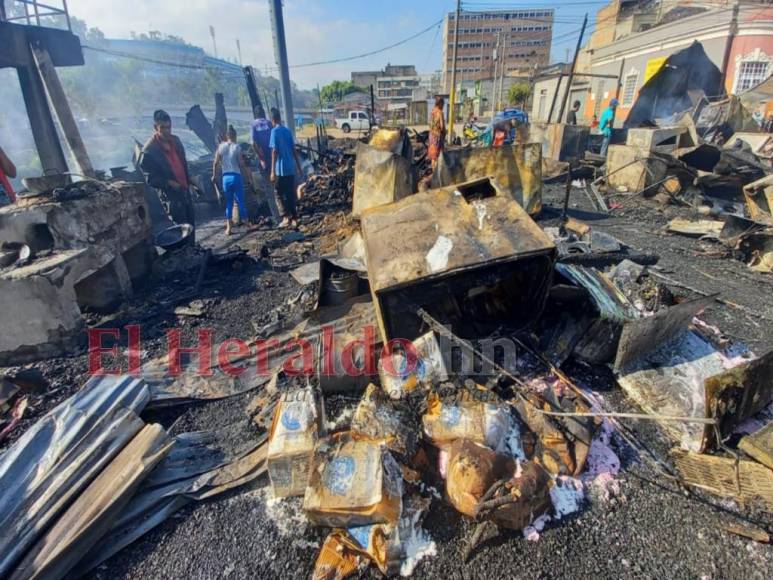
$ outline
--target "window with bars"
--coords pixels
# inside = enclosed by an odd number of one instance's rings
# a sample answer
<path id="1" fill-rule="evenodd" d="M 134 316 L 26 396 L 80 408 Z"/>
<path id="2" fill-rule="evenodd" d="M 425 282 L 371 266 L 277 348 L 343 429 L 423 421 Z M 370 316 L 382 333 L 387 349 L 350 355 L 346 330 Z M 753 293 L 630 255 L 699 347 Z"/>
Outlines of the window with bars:
<path id="1" fill-rule="evenodd" d="M 769 63 L 764 61 L 748 61 L 741 62 L 737 73 L 736 92 L 741 92 L 749 89 L 755 86 L 767 78 L 768 69 Z"/>
<path id="2" fill-rule="evenodd" d="M 629 107 L 633 104 L 636 92 L 636 87 L 638 79 L 638 72 L 634 72 L 626 75 L 622 91 L 622 95 L 621 106 Z"/>

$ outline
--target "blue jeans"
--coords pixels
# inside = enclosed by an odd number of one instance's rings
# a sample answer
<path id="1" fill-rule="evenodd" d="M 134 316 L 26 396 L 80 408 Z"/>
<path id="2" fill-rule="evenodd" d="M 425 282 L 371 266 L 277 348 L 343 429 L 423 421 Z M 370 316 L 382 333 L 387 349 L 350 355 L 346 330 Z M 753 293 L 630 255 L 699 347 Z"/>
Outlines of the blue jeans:
<path id="1" fill-rule="evenodd" d="M 223 174 L 222 184 L 226 202 L 225 215 L 228 220 L 232 219 L 234 199 L 238 205 L 241 218 L 246 220 L 248 216 L 244 199 L 244 186 L 242 174 L 229 172 Z"/>
<path id="2" fill-rule="evenodd" d="M 602 143 L 601 148 L 600 154 L 605 157 L 606 157 L 608 149 L 611 139 L 611 134 L 610 136 L 604 135 Z"/>

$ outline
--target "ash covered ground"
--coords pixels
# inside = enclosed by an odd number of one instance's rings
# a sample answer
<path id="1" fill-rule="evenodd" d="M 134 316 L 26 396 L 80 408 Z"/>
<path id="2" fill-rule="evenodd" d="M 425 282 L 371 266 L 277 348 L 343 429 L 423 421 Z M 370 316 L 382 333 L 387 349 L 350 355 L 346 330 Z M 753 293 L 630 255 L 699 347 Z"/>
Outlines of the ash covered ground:
<path id="1" fill-rule="evenodd" d="M 638 459 L 622 441 L 614 437 L 611 444 L 623 462 L 618 494 L 608 500 L 588 502 L 579 513 L 548 525 L 537 542 L 526 540 L 521 533 L 503 532 L 484 541 L 466 564 L 461 557 L 475 526 L 441 500 L 434 500 L 424 525 L 437 545 L 437 555 L 421 560 L 413 574 L 419 578 L 596 577 L 765 578 L 773 563 L 773 548 L 726 532 L 721 526 L 736 521 L 735 512 L 770 528 L 772 516 L 694 492 L 689 493 Z M 172 326 L 182 328 L 183 344 L 194 345 L 198 329 L 212 328 L 215 342 L 232 336 L 246 340 L 279 324 L 290 324 L 314 305 L 315 286 L 300 287 L 287 272 L 293 267 L 316 259 L 349 227 L 343 204 L 334 201 L 305 207 L 300 236 L 272 229 L 242 230 L 229 240 L 221 232 L 222 220 L 214 220 L 200 229 L 199 240 L 206 247 L 239 246 L 247 254 L 208 268 L 200 294 L 182 304 L 198 299 L 203 305 L 202 317 L 174 315 L 180 293 L 195 286 L 198 262 L 192 259 L 190 269 L 158 278 L 111 320 L 100 321 L 105 328 L 141 323 L 143 356 L 150 358 L 165 353 L 165 331 Z M 189 505 L 90 574 L 95 578 L 247 578 L 309 577 L 326 531 L 309 525 L 300 511 L 300 498 L 271 502 L 267 478 L 207 502 Z M 665 234 L 665 224 L 674 217 L 692 217 L 692 210 L 654 203 L 634 196 L 618 198 L 624 206 L 605 216 L 593 212 L 582 191 L 573 190 L 570 214 L 615 236 L 636 250 L 659 254 L 659 272 L 704 292 L 716 293 L 743 308 L 714 303 L 702 318 L 760 354 L 773 347 L 773 279 L 729 257 L 719 257 L 706 242 Z M 246 408 L 255 396 L 251 393 L 225 400 L 184 406 L 146 418 L 159 421 L 174 434 L 247 421 Z M 80 387 L 88 379 L 86 354 L 37 363 L 55 392 L 40 399 L 8 441 L 6 446 L 42 415 Z M 564 369 L 580 384 L 600 393 L 612 409 L 639 411 L 618 389 L 609 369 L 568 363 Z M 667 458 L 671 444 L 653 423 L 625 421 L 661 458 Z M 543 225 L 557 224 L 564 186 L 545 186 Z M 690 297 L 691 292 L 673 286 L 674 294 Z M 373 566 L 364 575 L 380 576 Z M 246 438 L 255 434 L 247 429 L 240 432 Z"/>

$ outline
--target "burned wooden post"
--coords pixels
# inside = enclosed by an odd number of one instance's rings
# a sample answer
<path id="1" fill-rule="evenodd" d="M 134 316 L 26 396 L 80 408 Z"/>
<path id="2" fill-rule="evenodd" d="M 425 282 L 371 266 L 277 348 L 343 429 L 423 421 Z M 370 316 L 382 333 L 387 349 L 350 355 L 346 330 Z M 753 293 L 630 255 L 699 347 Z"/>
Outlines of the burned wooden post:
<path id="1" fill-rule="evenodd" d="M 573 81 L 576 64 L 581 45 L 582 40 L 587 23 L 587 14 L 586 12 L 583 23 L 578 39 L 567 84 L 558 117 L 558 121 L 559 123 L 563 122 L 566 103 L 569 97 L 571 85 Z"/>

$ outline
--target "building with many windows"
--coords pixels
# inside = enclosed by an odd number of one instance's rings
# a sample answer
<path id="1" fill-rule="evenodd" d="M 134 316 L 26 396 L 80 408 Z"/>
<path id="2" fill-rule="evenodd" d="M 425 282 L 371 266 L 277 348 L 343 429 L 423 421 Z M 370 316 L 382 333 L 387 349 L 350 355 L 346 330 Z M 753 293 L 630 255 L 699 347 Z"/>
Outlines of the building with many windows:
<path id="1" fill-rule="evenodd" d="M 442 75 L 444 88 L 449 92 L 455 39 L 457 42 L 457 82 L 474 81 L 493 78 L 497 76 L 523 76 L 533 69 L 549 63 L 554 13 L 553 9 L 541 8 L 532 9 L 477 11 L 463 11 L 459 16 L 458 39 L 454 38 L 456 13 L 450 13 L 445 17 L 443 51 Z"/>

